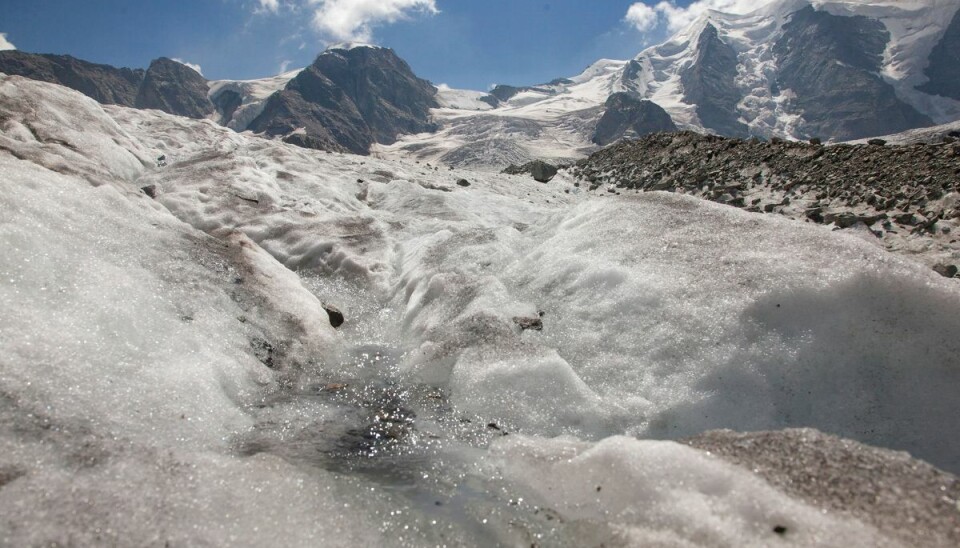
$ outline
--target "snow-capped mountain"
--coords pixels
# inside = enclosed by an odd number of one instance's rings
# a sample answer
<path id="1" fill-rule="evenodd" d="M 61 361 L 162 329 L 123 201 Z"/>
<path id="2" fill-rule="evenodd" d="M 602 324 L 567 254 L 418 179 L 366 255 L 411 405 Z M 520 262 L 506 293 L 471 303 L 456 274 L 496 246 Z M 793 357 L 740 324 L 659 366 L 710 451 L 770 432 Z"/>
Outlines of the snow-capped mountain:
<path id="1" fill-rule="evenodd" d="M 600 60 L 578 75 L 539 85 L 518 87 L 502 85 L 485 92 L 436 87 L 421 79 L 390 49 L 364 44 L 339 44 L 320 54 L 309 68 L 262 80 L 205 82 L 200 75 L 170 60 L 158 60 L 144 73 L 16 52 L 0 52 L 0 71 L 71 86 L 103 102 L 157 109 L 197 118 L 208 117 L 239 131 L 247 130 L 287 140 L 306 147 L 496 169 L 534 159 L 564 161 L 579 158 L 616 139 L 676 128 L 731 136 L 846 141 L 901 132 L 960 120 L 960 4 L 953 0 L 778 0 L 744 16 L 708 11 L 679 34 L 627 61 Z M 158 77 L 166 98 L 150 87 Z"/>
<path id="2" fill-rule="evenodd" d="M 894 133 L 960 119 L 960 98 L 952 84 L 958 82 L 960 50 L 960 4 L 952 0 L 834 0 L 780 0 L 744 16 L 710 11 L 664 43 L 647 49 L 630 61 L 600 61 L 575 78 L 522 89 L 504 100 L 488 101 L 479 96 L 470 107 L 450 100 L 434 114 L 444 127 L 438 134 L 404 137 L 398 145 L 374 149 L 385 156 L 417 155 L 421 158 L 467 165 L 493 165 L 535 157 L 559 159 L 574 157 L 592 149 L 596 128 L 610 94 L 626 92 L 664 108 L 679 128 L 731 136 L 781 137 L 795 139 L 847 140 Z M 440 97 L 461 97 L 465 94 L 444 90 Z"/>

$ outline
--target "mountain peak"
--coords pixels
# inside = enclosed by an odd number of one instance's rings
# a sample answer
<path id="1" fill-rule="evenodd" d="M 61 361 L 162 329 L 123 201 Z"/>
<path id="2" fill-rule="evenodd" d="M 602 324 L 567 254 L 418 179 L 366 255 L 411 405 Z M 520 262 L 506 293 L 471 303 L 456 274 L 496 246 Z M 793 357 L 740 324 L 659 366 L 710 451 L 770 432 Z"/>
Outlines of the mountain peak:
<path id="1" fill-rule="evenodd" d="M 347 51 L 364 48 L 364 49 L 383 50 L 388 50 L 389 48 L 361 42 L 343 42 L 329 45 L 323 53 L 334 51 L 341 50 Z"/>

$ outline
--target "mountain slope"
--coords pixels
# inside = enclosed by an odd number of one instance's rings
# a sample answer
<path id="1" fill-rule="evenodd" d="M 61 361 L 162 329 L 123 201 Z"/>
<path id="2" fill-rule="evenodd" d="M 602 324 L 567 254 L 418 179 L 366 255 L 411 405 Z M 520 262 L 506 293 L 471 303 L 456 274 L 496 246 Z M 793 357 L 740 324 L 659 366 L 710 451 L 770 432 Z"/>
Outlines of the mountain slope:
<path id="1" fill-rule="evenodd" d="M 135 107 L 143 109 L 154 109 L 195 119 L 206 118 L 214 113 L 215 107 L 208 97 L 209 87 L 206 79 L 194 70 L 178 62 L 165 58 L 161 58 L 152 62 L 145 74 L 136 98 Z"/>
<path id="2" fill-rule="evenodd" d="M 680 71 L 680 82 L 683 89 L 685 102 L 696 106 L 697 116 L 704 128 L 721 135 L 740 137 L 748 133 L 748 127 L 740 121 L 736 106 L 742 100 L 736 86 L 737 68 L 737 54 L 731 46 L 720 39 L 716 27 L 708 23 L 697 39 L 695 59 L 689 67 Z"/>
<path id="3" fill-rule="evenodd" d="M 928 82 L 918 87 L 919 91 L 935 95 L 939 95 L 960 101 L 960 10 L 958 10 L 944 36 L 931 53 L 929 63 L 923 74 L 928 78 Z"/>
<path id="4" fill-rule="evenodd" d="M 776 86 L 781 93 L 789 92 L 795 97 L 790 101 L 804 122 L 798 127 L 797 137 L 825 136 L 837 140 L 847 140 L 892 133 L 933 125 L 933 121 L 899 99 L 891 86 L 880 77 L 884 51 L 891 38 L 881 22 L 862 16 L 840 17 L 808 6 L 792 15 L 772 49 L 778 64 Z"/>
<path id="5" fill-rule="evenodd" d="M 430 132 L 438 129 L 430 120 L 430 109 L 439 106 L 436 99 L 437 88 L 415 76 L 409 66 L 390 49 L 368 46 L 353 47 L 335 47 L 318 56 L 314 63 L 291 80 L 284 89 L 268 99 L 261 113 L 246 129 L 272 136 L 290 136 L 301 130 L 308 140 L 315 139 L 319 142 L 333 142 L 356 154 L 366 154 L 373 143 L 392 144 L 399 134 Z"/>
<path id="6" fill-rule="evenodd" d="M 116 104 L 124 106 L 134 106 L 139 88 L 144 76 L 144 71 L 140 69 L 115 68 L 111 66 L 91 63 L 66 55 L 40 54 L 32 54 L 14 50 L 15 51 L 0 51 L 0 73 L 21 76 L 41 81 L 63 85 L 74 89 L 103 104 Z"/>

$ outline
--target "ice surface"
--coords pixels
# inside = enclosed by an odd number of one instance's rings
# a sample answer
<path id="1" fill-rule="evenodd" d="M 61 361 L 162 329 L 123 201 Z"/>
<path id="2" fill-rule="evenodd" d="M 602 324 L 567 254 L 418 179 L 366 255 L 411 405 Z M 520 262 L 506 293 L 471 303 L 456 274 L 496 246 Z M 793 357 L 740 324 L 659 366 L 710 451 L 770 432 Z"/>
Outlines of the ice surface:
<path id="1" fill-rule="evenodd" d="M 0 348 L 0 544 L 135 544 L 436 545 L 656 543 L 671 545 L 765 545 L 778 538 L 772 527 L 784 525 L 793 543 L 883 544 L 876 531 L 854 520 L 820 515 L 748 473 L 683 446 L 623 437 L 680 438 L 719 426 L 743 430 L 809 426 L 887 447 L 903 449 L 950 470 L 960 470 L 960 442 L 948 435 L 958 414 L 960 290 L 955 283 L 847 234 L 669 194 L 595 196 L 580 192 L 564 172 L 551 182 L 416 163 L 310 151 L 161 113 L 100 106 L 65 88 L 5 77 L 0 83 L 0 246 Z M 320 303 L 340 307 L 347 322 L 335 331 Z M 543 330 L 522 329 L 518 318 L 541 319 Z M 155 201 L 139 191 L 154 184 Z"/>

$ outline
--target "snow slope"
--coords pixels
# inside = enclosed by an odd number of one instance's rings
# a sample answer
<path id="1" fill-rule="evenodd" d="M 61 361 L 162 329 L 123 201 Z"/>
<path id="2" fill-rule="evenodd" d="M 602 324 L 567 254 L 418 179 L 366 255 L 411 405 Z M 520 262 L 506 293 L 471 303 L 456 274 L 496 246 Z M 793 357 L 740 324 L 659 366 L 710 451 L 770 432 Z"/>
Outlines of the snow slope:
<path id="1" fill-rule="evenodd" d="M 303 69 L 298 69 L 268 78 L 244 81 L 222 80 L 209 82 L 210 88 L 208 96 L 213 99 L 225 91 L 234 91 L 240 95 L 243 102 L 226 125 L 236 131 L 243 131 L 263 112 L 267 99 L 275 93 L 284 89 L 288 83 L 296 77 Z"/>
<path id="2" fill-rule="evenodd" d="M 311 151 L 156 112 L 103 107 L 65 88 L 0 75 L 0 244 L 5 250 L 0 263 L 0 411 L 0 544 L 61 544 L 508 545 L 770 545 L 897 545 L 869 525 L 792 499 L 746 470 L 668 440 L 716 427 L 755 429 L 808 426 L 911 453 L 951 470 L 960 470 L 960 442 L 949 433 L 958 414 L 960 286 L 849 235 L 670 194 L 594 197 L 581 193 L 563 173 L 548 186 L 525 178 Z M 340 307 L 348 321 L 338 331 L 329 326 L 321 302 Z M 521 331 L 513 319 L 541 315 L 543 331 Z M 771 528 L 783 520 L 792 534 L 781 539 Z M 156 201 L 138 190 L 152 184 Z"/>

